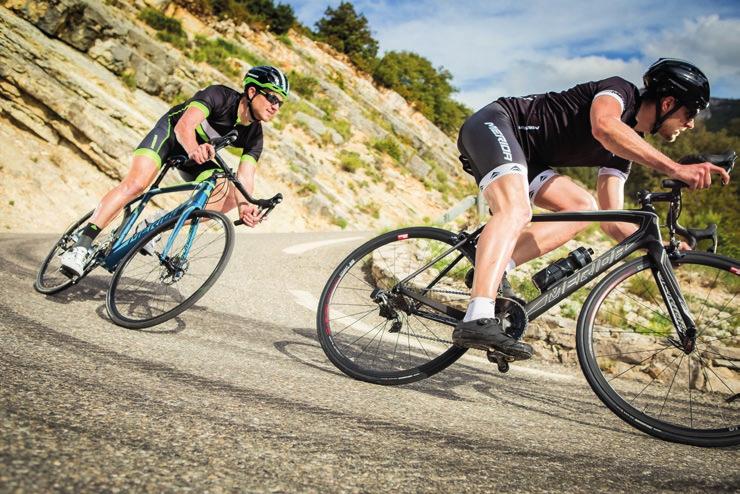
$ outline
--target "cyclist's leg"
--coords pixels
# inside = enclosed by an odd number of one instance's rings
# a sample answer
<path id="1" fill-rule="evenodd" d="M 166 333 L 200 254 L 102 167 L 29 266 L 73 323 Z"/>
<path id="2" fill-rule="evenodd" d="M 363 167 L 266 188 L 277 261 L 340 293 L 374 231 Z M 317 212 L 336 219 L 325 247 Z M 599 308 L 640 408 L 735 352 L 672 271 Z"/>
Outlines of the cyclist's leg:
<path id="1" fill-rule="evenodd" d="M 468 119 L 461 130 L 458 145 L 461 152 L 468 160 L 477 182 L 493 214 L 485 226 L 477 242 L 476 262 L 470 302 L 465 317 L 453 333 L 453 342 L 461 346 L 484 348 L 492 347 L 519 358 L 529 358 L 532 353 L 532 348 L 504 334 L 500 323 L 495 318 L 495 301 L 499 285 L 520 233 L 530 221 L 532 214 L 528 196 L 526 160 L 524 153 L 516 139 L 510 118 L 498 104 L 492 104 L 481 110 Z"/>
<path id="2" fill-rule="evenodd" d="M 101 200 L 90 220 L 89 221 L 101 229 L 105 228 L 120 212 L 127 203 L 145 191 L 154 179 L 159 171 L 159 167 L 156 162 L 152 157 L 144 155 L 138 155 L 133 158 L 131 167 L 128 173 L 121 183 L 108 192 Z"/>
<path id="3" fill-rule="evenodd" d="M 145 191 L 155 178 L 164 160 L 179 146 L 172 131 L 168 115 L 164 115 L 144 138 L 134 152 L 131 168 L 120 184 L 113 188 L 103 197 L 90 220 L 91 223 L 103 230 L 120 212 L 127 203 Z"/>
<path id="4" fill-rule="evenodd" d="M 543 255 L 562 245 L 588 226 L 591 222 L 544 222 L 532 224 L 521 233 L 512 257 L 517 266 Z M 552 172 L 543 172 L 548 177 L 535 192 L 533 199 L 534 204 L 550 211 L 594 211 L 598 209 L 596 202 L 592 195 L 569 178 Z"/>

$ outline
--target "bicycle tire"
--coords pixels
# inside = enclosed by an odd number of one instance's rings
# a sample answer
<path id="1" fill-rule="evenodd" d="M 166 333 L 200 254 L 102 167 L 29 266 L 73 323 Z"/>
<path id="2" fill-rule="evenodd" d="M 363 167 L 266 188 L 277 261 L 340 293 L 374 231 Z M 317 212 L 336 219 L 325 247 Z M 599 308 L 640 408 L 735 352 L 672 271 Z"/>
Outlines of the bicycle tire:
<path id="1" fill-rule="evenodd" d="M 381 235 L 358 247 L 340 263 L 329 278 L 322 292 L 317 311 L 317 332 L 322 349 L 333 364 L 348 376 L 367 382 L 385 385 L 406 384 L 426 378 L 446 368 L 466 352 L 465 348 L 454 346 L 451 341 L 452 326 L 420 317 L 415 313 L 406 313 L 396 307 L 395 312 L 401 325 L 393 332 L 393 319 L 381 314 L 379 302 L 367 298 L 376 288 L 392 294 L 389 279 L 401 280 L 425 264 L 429 253 L 441 253 L 457 244 L 457 235 L 448 231 L 429 227 L 412 227 L 397 230 Z M 407 282 L 409 288 L 419 289 L 423 277 L 442 273 L 445 260 L 460 257 L 457 264 L 433 286 L 452 286 L 464 293 L 456 303 L 462 306 L 463 314 L 469 298 L 469 291 L 462 280 L 474 262 L 474 250 L 464 245 L 433 266 Z M 363 338 L 370 338 L 367 345 L 374 345 L 375 353 L 372 361 L 354 346 L 361 347 Z M 407 265 L 389 261 L 391 249 L 400 256 L 407 256 Z M 397 296 L 387 305 L 410 304 L 410 298 Z M 359 306 L 364 306 L 360 313 L 345 315 L 344 311 Z M 391 335 L 384 345 L 383 340 L 385 333 Z M 427 296 L 435 297 L 437 292 L 425 292 Z M 408 260 L 409 254 L 414 256 L 414 264 Z M 404 344 L 402 356 L 397 351 Z M 450 279 L 455 285 L 447 284 Z M 358 320 L 351 322 L 356 315 Z"/>
<path id="2" fill-rule="evenodd" d="M 170 253 L 164 261 L 159 251 L 156 255 L 148 254 L 143 249 L 147 244 L 161 236 L 160 249 L 166 244 L 170 236 L 166 232 L 173 230 L 179 218 L 169 219 L 148 233 L 126 253 L 117 266 L 106 297 L 106 307 L 111 320 L 118 325 L 131 329 L 142 329 L 160 324 L 180 314 L 189 308 L 202 297 L 219 277 L 227 264 L 233 251 L 234 237 L 233 227 L 227 217 L 219 212 L 207 210 L 195 210 L 189 214 L 187 222 L 176 233 Z M 193 219 L 198 219 L 195 235 L 209 235 L 208 231 L 215 231 L 220 224 L 224 233 L 214 232 L 202 242 L 197 242 L 199 237 L 192 241 L 188 259 L 184 260 L 178 257 L 186 246 L 188 234 L 193 226 Z M 199 261 L 198 268 L 208 271 L 203 281 L 195 280 L 192 289 L 181 282 L 188 276 L 188 284 L 196 272 L 192 272 L 195 259 Z M 218 242 L 214 249 L 205 251 L 213 242 Z M 218 259 L 211 268 L 210 258 Z M 144 280 L 137 280 L 140 270 Z M 179 294 L 180 289 L 190 294 L 185 295 Z M 156 307 L 157 302 L 162 303 L 162 307 Z M 168 297 L 175 299 L 170 304 Z M 180 266 L 173 270 L 172 265 Z M 170 270 L 166 267 L 170 261 Z M 202 221 L 204 217 L 208 222 Z"/>
<path id="3" fill-rule="evenodd" d="M 91 210 L 70 226 L 60 237 L 42 263 L 37 273 L 34 283 L 34 289 L 38 292 L 47 295 L 55 294 L 64 290 L 80 281 L 88 273 L 86 272 L 80 277 L 73 279 L 60 272 L 59 268 L 48 269 L 53 262 L 58 260 L 59 256 L 72 246 L 74 242 L 72 236 L 92 215 L 95 210 Z"/>
<path id="4" fill-rule="evenodd" d="M 737 260 L 715 254 L 690 252 L 672 263 L 683 294 L 697 325 L 696 348 L 687 354 L 668 338 L 676 332 L 665 308 L 647 257 L 637 259 L 612 272 L 597 285 L 584 303 L 577 325 L 577 348 L 581 369 L 594 392 L 609 409 L 633 427 L 663 440 L 705 447 L 727 447 L 740 445 L 740 400 L 736 400 L 740 375 L 737 363 L 738 334 L 736 297 L 740 287 L 740 268 Z"/>

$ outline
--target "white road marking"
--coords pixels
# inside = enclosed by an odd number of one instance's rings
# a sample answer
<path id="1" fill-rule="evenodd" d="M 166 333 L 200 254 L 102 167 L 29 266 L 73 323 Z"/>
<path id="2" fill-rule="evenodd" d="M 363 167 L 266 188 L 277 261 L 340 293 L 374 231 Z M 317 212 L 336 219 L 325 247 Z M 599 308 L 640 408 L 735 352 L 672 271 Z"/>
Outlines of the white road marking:
<path id="1" fill-rule="evenodd" d="M 356 237 L 351 237 L 335 239 L 316 241 L 294 245 L 283 249 L 282 253 L 296 255 L 301 254 L 311 250 L 334 244 L 364 239 L 365 237 L 361 236 L 354 236 Z"/>
<path id="2" fill-rule="evenodd" d="M 527 374 L 531 376 L 541 377 L 559 381 L 571 381 L 575 379 L 572 375 L 564 374 L 537 369 L 519 366 L 513 364 L 510 369 L 510 374 Z M 309 292 L 301 290 L 289 290 L 293 296 L 296 303 L 316 314 L 319 300 Z M 466 353 L 466 357 L 492 365 L 479 351 Z M 354 328 L 360 331 L 366 332 L 373 329 L 370 325 L 361 322 L 353 324 Z M 342 313 L 332 309 L 332 318 L 338 319 L 346 316 Z"/>

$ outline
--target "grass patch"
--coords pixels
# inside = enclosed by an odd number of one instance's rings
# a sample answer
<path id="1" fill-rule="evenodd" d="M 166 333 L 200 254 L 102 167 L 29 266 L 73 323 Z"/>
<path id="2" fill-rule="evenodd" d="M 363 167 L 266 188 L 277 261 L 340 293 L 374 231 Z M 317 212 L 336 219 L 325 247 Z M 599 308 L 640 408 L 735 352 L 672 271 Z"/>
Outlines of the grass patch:
<path id="1" fill-rule="evenodd" d="M 380 216 L 380 206 L 374 202 L 369 202 L 371 203 L 364 204 L 359 207 L 360 211 L 371 216 L 377 220 Z"/>
<path id="2" fill-rule="evenodd" d="M 397 162 L 400 162 L 402 158 L 401 146 L 395 138 L 389 136 L 382 139 L 375 140 L 372 144 L 372 147 L 376 150 L 389 156 Z"/>
<path id="3" fill-rule="evenodd" d="M 354 173 L 365 166 L 365 164 L 360 157 L 358 153 L 351 151 L 344 150 L 340 152 L 338 157 L 341 169 L 350 173 Z"/>
<path id="4" fill-rule="evenodd" d="M 349 139 L 352 132 L 351 125 L 348 121 L 342 120 L 331 120 L 326 123 L 340 134 L 345 141 Z"/>
<path id="5" fill-rule="evenodd" d="M 332 221 L 332 224 L 339 226 L 341 229 L 345 229 L 348 225 L 348 221 L 344 218 L 339 217 L 335 217 Z"/>
<path id="6" fill-rule="evenodd" d="M 230 58 L 237 58 L 251 65 L 265 65 L 266 61 L 256 56 L 250 52 L 222 38 L 209 39 L 202 36 L 196 36 L 195 40 L 194 47 L 189 54 L 190 58 L 197 62 L 205 62 L 227 75 L 236 76 L 241 75 L 241 68 L 233 66 L 229 61 Z"/>
<path id="7" fill-rule="evenodd" d="M 133 90 L 137 88 L 136 81 L 136 74 L 134 69 L 130 68 L 124 70 L 120 77 L 122 81 L 129 89 Z"/>
<path id="8" fill-rule="evenodd" d="M 309 99 L 313 98 L 319 87 L 319 81 L 314 77 L 307 75 L 303 75 L 300 73 L 292 70 L 287 76 L 292 89 L 299 94 Z"/>
<path id="9" fill-rule="evenodd" d="M 313 182 L 305 182 L 298 191 L 298 195 L 303 196 L 307 196 L 316 193 L 318 190 L 318 186 Z"/>

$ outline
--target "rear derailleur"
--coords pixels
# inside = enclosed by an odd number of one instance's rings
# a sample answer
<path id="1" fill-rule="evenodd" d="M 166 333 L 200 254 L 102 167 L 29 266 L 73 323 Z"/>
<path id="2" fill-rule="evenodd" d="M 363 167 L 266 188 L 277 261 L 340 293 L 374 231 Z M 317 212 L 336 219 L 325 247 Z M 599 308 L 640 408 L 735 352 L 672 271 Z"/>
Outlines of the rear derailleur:
<path id="1" fill-rule="evenodd" d="M 373 301 L 378 304 L 380 316 L 392 321 L 391 327 L 388 331 L 391 333 L 399 333 L 402 327 L 402 323 L 397 309 L 401 309 L 410 314 L 410 309 L 403 296 L 399 294 L 393 294 L 379 288 L 376 288 L 372 291 L 370 296 Z"/>

